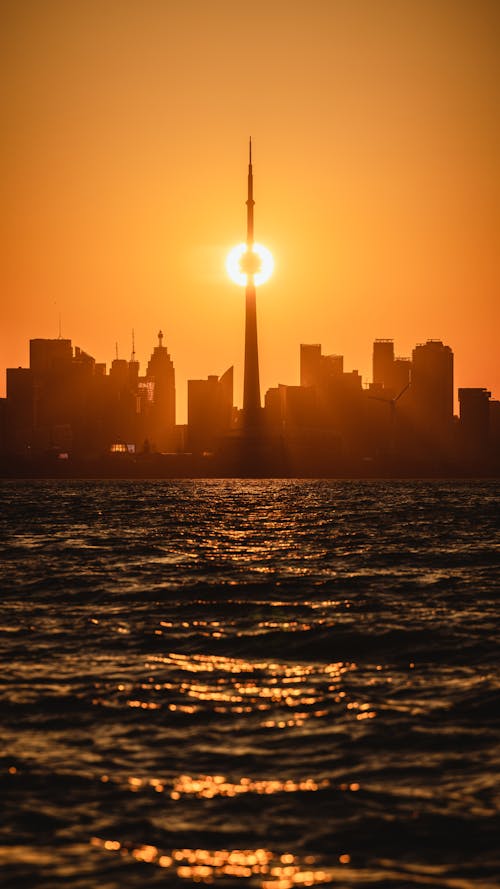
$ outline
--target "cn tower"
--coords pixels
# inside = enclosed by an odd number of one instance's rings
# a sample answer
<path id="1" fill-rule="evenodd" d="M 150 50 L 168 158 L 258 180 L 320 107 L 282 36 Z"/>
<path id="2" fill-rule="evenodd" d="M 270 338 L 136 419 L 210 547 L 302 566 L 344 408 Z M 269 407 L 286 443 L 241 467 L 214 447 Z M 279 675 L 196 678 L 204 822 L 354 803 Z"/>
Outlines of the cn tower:
<path id="1" fill-rule="evenodd" d="M 249 147 L 248 180 L 246 205 L 247 209 L 247 235 L 246 240 L 233 248 L 228 255 L 226 263 L 228 274 L 235 283 L 246 288 L 244 384 L 243 395 L 243 408 L 242 429 L 247 436 L 259 430 L 261 419 L 261 408 L 256 311 L 256 288 L 267 281 L 272 274 L 274 263 L 272 255 L 266 247 L 254 241 L 254 207 L 253 188 L 252 143 L 250 138 Z"/>
<path id="2" fill-rule="evenodd" d="M 260 259 L 254 251 L 254 214 L 252 152 L 251 138 L 249 144 L 248 191 L 246 204 L 247 208 L 247 226 L 246 253 L 241 264 L 242 270 L 247 273 L 246 294 L 245 336 L 244 386 L 243 401 L 243 422 L 246 429 L 256 428 L 259 424 L 261 409 L 257 328 L 255 273 L 260 269 Z"/>

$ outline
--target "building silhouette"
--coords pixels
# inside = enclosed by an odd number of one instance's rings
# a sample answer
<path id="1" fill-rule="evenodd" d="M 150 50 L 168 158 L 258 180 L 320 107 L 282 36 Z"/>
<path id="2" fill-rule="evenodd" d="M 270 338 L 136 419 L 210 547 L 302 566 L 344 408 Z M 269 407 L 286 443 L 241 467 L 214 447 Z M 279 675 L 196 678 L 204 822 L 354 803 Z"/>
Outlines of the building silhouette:
<path id="1" fill-rule="evenodd" d="M 231 367 L 219 378 L 214 375 L 209 377 L 205 380 L 188 380 L 188 411 L 187 450 L 195 454 L 213 454 L 219 446 L 223 437 L 229 434 L 234 424 L 233 393 L 233 367 Z"/>
<path id="2" fill-rule="evenodd" d="M 490 451 L 493 457 L 493 461 L 500 453 L 500 400 L 492 399 L 489 403 L 489 433 Z"/>
<path id="3" fill-rule="evenodd" d="M 318 387 L 324 385 L 333 378 L 337 378 L 343 374 L 343 356 L 337 355 L 322 355 L 322 348 L 320 344 L 300 344 L 300 385 L 306 387 Z"/>
<path id="4" fill-rule="evenodd" d="M 175 444 L 175 378 L 173 364 L 166 348 L 162 345 L 161 338 L 153 352 L 144 378 L 140 378 L 138 361 L 115 358 L 107 375 L 105 366 L 77 346 L 73 349 L 70 339 L 34 339 L 30 341 L 30 368 L 7 369 L 7 390 L 5 404 L 1 411 L 3 422 L 1 441 L 4 454 L 21 456 L 65 453 L 92 459 L 113 450 L 133 452 L 142 448 L 145 440 L 149 440 L 151 449 L 170 450 Z"/>
<path id="5" fill-rule="evenodd" d="M 148 363 L 144 383 L 150 396 L 146 401 L 145 421 L 144 428 L 145 438 L 159 451 L 174 451 L 176 446 L 175 421 L 176 398 L 175 385 L 175 373 L 173 363 L 167 349 L 163 344 L 163 334 L 161 329 L 158 334 L 158 344 L 154 349 Z"/>
<path id="6" fill-rule="evenodd" d="M 468 459 L 476 459 L 485 455 L 490 447 L 490 403 L 491 393 L 484 388 L 458 388 L 458 394 L 460 413 L 460 435 L 459 442 L 462 456 Z"/>
<path id="7" fill-rule="evenodd" d="M 0 465 L 4 474 L 59 472 L 103 475 L 145 473 L 155 476 L 311 476 L 499 474 L 500 470 L 500 404 L 486 388 L 459 388 L 460 415 L 453 417 L 453 354 L 450 347 L 432 339 L 415 347 L 411 358 L 395 358 L 392 340 L 375 340 L 373 380 L 364 385 L 357 370 L 345 371 L 343 356 L 323 354 L 321 344 L 300 344 L 300 384 L 281 384 L 266 391 L 264 407 L 246 407 L 256 419 L 252 427 L 245 422 L 245 408 L 239 412 L 233 405 L 233 367 L 220 376 L 188 381 L 188 426 L 175 425 L 175 369 L 160 331 L 143 376 L 133 346 L 130 361 L 118 357 L 118 348 L 109 370 L 68 339 L 34 339 L 30 341 L 30 367 L 7 369 L 7 395 L 0 402 Z"/>
<path id="8" fill-rule="evenodd" d="M 376 339 L 373 345 L 373 384 L 381 388 L 393 389 L 394 383 L 394 376 L 393 372 L 394 366 L 394 343 L 392 339 Z"/>
<path id="9" fill-rule="evenodd" d="M 9 455 L 26 455 L 30 453 L 33 445 L 35 418 L 34 391 L 33 373 L 30 369 L 20 368 L 11 368 L 6 370 L 6 393 L 5 406 L 2 412 L 4 423 L 4 427 L 2 435 L 2 445 L 4 452 Z"/>
<path id="10" fill-rule="evenodd" d="M 344 371 L 344 358 L 340 355 L 323 355 L 321 344 L 300 344 L 300 375 L 301 385 L 306 391 L 310 389 L 309 415 L 312 409 L 313 419 L 308 428 L 328 430 L 330 437 L 333 433 L 344 451 L 356 449 L 362 439 L 361 428 L 363 422 L 362 397 L 362 380 L 357 370 L 348 372 Z"/>
<path id="11" fill-rule="evenodd" d="M 413 444 L 417 450 L 425 450 L 443 454 L 449 449 L 453 432 L 453 398 L 454 394 L 453 383 L 453 353 L 450 347 L 445 345 L 439 340 L 429 340 L 424 344 L 419 344 L 413 349 L 411 367 L 411 383 L 408 402 L 408 417 L 411 428 Z"/>
<path id="12" fill-rule="evenodd" d="M 407 387 L 410 381 L 411 365 L 410 358 L 395 357 L 394 350 L 394 343 L 392 339 L 375 339 L 373 346 L 373 385 L 375 390 L 389 390 L 392 397 L 397 397 L 402 390 Z"/>

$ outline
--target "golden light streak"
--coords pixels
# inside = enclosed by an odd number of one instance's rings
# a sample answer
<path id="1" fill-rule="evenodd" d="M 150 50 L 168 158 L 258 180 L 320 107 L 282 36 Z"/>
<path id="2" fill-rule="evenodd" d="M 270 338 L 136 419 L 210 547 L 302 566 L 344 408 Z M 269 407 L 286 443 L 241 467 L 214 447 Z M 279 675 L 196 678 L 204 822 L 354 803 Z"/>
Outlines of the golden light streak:
<path id="1" fill-rule="evenodd" d="M 293 889 L 297 886 L 314 886 L 324 883 L 332 883 L 338 879 L 341 869 L 335 866 L 316 868 L 317 858 L 310 855 L 303 858 L 288 852 L 280 854 L 264 848 L 250 849 L 196 849 L 192 848 L 174 849 L 165 852 L 153 845 L 147 844 L 136 846 L 98 837 L 91 837 L 90 845 L 108 852 L 118 852 L 122 857 L 169 869 L 180 879 L 211 884 L 225 881 L 226 877 L 242 878 L 246 885 L 250 878 L 259 889 Z M 337 858 L 340 865 L 350 864 L 351 854 L 343 853 Z"/>

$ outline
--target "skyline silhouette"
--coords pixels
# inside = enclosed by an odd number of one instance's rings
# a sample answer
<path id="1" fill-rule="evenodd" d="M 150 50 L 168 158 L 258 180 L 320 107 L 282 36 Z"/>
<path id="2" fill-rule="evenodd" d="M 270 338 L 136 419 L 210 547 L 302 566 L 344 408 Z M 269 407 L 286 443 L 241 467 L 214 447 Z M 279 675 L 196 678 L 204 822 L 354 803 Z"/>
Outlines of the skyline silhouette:
<path id="1" fill-rule="evenodd" d="M 30 368 L 7 369 L 7 397 L 0 400 L 0 455 L 3 475 L 33 471 L 42 475 L 58 470 L 63 474 L 153 473 L 184 477 L 205 475 L 296 476 L 330 476 L 350 474 L 364 476 L 496 474 L 500 471 L 500 404 L 485 387 L 458 387 L 459 415 L 454 414 L 454 373 L 452 348 L 435 339 L 415 346 L 411 358 L 396 357 L 393 340 L 374 340 L 372 380 L 364 383 L 358 371 L 344 371 L 344 356 L 323 354 L 321 344 L 300 344 L 300 384 L 279 384 L 266 390 L 263 407 L 251 413 L 234 405 L 233 366 L 219 376 L 188 380 L 188 424 L 177 423 L 175 365 L 161 330 L 143 375 L 133 352 L 129 361 L 115 357 L 108 368 L 66 338 L 30 340 Z M 125 458 L 133 462 L 109 463 L 109 459 Z"/>

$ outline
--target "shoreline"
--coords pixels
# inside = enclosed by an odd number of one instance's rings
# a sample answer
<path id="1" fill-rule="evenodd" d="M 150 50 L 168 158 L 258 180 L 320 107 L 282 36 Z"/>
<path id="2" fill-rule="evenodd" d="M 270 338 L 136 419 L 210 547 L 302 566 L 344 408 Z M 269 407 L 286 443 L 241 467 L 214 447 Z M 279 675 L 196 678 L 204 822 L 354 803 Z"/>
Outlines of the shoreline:
<path id="1" fill-rule="evenodd" d="M 500 465 L 489 463 L 481 465 L 433 461 L 414 463 L 397 462 L 393 464 L 374 461 L 337 461 L 329 465 L 322 461 L 316 464 L 279 461 L 256 465 L 246 461 L 232 461 L 227 464 L 212 458 L 196 458 L 191 455 L 157 455 L 146 460 L 117 457 L 107 457 L 94 460 L 75 460 L 60 461 L 52 458 L 33 460 L 0 460 L 0 480 L 113 480 L 212 479 L 292 479 L 309 480 L 313 479 L 370 480 L 447 480 L 500 479 Z"/>

